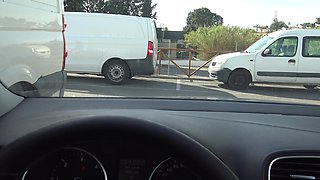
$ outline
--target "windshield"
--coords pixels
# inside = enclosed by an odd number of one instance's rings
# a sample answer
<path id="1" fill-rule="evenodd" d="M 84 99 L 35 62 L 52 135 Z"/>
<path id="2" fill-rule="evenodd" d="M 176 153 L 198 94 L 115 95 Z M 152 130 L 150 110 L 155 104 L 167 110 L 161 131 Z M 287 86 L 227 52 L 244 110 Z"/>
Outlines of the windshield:
<path id="1" fill-rule="evenodd" d="M 272 40 L 275 38 L 267 36 L 265 37 L 264 37 L 259 40 L 253 44 L 247 49 L 246 48 L 245 52 L 250 53 L 255 53 L 262 49 L 262 48 Z"/>
<path id="2" fill-rule="evenodd" d="M 233 101 L 243 101 L 314 104 L 320 105 L 319 97 L 320 37 L 320 18 L 319 11 L 320 1 L 309 0 L 303 1 L 258 1 L 247 0 L 231 1 L 205 0 L 201 1 L 165 0 L 145 0 L 123 1 L 113 0 L 97 0 L 76 1 L 72 0 L 20 1 L 8 1 L 0 1 L 0 59 L 0 85 L 16 95 L 24 97 L 57 97 L 142 98 L 197 99 Z M 263 53 L 253 54 L 262 49 Z"/>

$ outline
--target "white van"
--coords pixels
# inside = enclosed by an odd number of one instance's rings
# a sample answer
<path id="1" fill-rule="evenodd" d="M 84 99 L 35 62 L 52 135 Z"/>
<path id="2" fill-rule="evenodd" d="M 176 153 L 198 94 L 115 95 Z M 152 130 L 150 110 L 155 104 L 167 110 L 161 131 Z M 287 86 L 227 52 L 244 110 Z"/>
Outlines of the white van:
<path id="1" fill-rule="evenodd" d="M 157 47 L 158 43 L 157 39 L 155 23 L 152 19 L 139 17 L 119 15 L 88 13 L 82 13 L 66 12 L 65 15 L 68 26 L 66 33 L 68 52 L 68 57 L 66 65 L 66 71 L 76 73 L 86 73 L 91 74 L 104 75 L 107 81 L 112 84 L 123 84 L 132 77 L 136 75 L 150 75 L 154 73 L 155 66 L 157 58 Z"/>
<path id="2" fill-rule="evenodd" d="M 242 52 L 233 53 L 221 55 L 213 59 L 208 71 L 211 78 L 216 78 L 220 81 L 228 85 L 232 89 L 246 89 L 250 83 L 290 83 L 303 85 L 309 89 L 313 89 L 320 84 L 320 30 L 286 30 L 269 34 L 252 45 L 246 50 Z"/>
<path id="3" fill-rule="evenodd" d="M 1 39 L 0 44 L 0 80 L 2 84 L 10 90 L 17 94 L 25 96 L 50 96 L 62 90 L 66 76 L 63 70 L 66 56 L 64 38 L 63 5 L 62 0 L 2 0 L 0 3 L 0 35 Z"/>

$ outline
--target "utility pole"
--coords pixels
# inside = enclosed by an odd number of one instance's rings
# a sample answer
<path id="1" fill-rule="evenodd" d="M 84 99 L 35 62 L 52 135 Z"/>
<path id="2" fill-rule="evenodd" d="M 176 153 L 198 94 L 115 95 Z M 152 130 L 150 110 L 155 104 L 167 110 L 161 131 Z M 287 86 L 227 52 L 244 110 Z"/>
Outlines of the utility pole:
<path id="1" fill-rule="evenodd" d="M 164 36 L 165 26 L 162 22 L 160 25 L 160 27 L 162 31 L 162 39 L 161 41 L 163 44 L 164 40 Z"/>
<path id="2" fill-rule="evenodd" d="M 278 21 L 278 13 L 279 12 L 275 11 L 275 14 L 273 19 L 274 21 Z"/>

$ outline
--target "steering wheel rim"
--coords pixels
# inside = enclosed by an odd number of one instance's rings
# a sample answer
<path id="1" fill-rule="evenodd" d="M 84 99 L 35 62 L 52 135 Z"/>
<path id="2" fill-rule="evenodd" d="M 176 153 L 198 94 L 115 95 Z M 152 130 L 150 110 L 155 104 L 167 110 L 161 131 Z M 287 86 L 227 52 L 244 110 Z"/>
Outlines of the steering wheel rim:
<path id="1" fill-rule="evenodd" d="M 238 178 L 218 157 L 198 142 L 186 135 L 178 131 L 157 123 L 138 119 L 123 117 L 110 117 L 100 116 L 98 117 L 89 117 L 64 121 L 42 128 L 18 139 L 1 149 L 0 154 L 0 175 L 1 179 L 18 176 L 25 172 L 32 164 L 36 160 L 55 150 L 77 142 L 81 142 L 98 138 L 106 138 L 112 136 L 121 136 L 124 134 L 129 135 L 150 137 L 173 148 L 176 151 L 186 156 L 200 168 L 202 173 L 206 173 L 204 177 L 208 177 L 208 179 L 219 177 L 222 179 L 232 179 L 237 180 Z"/>

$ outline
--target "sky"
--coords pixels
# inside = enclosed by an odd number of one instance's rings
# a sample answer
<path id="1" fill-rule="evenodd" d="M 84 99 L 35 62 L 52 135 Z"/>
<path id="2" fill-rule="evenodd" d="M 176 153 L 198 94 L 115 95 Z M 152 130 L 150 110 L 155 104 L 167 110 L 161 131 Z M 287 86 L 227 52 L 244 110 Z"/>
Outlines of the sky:
<path id="1" fill-rule="evenodd" d="M 158 12 L 157 23 L 158 27 L 168 27 L 169 30 L 174 31 L 181 31 L 186 24 L 186 20 L 189 12 L 201 7 L 205 7 L 211 10 L 211 12 L 218 14 L 224 18 L 224 25 L 245 27 L 250 28 L 258 24 L 261 25 L 270 26 L 276 13 L 279 20 L 284 21 L 287 25 L 290 21 L 291 25 L 301 24 L 307 22 L 315 22 L 317 17 L 320 17 L 320 0 L 153 0 L 152 3 L 158 3 L 155 11 Z"/>

